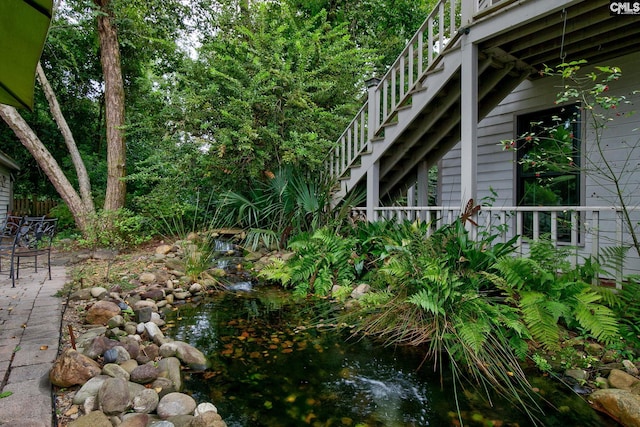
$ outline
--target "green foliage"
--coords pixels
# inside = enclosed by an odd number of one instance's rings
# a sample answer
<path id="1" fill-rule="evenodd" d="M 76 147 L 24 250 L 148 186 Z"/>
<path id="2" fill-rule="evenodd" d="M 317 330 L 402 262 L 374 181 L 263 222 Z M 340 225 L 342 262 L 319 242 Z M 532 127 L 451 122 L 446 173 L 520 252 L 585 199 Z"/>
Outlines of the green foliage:
<path id="1" fill-rule="evenodd" d="M 535 353 L 532 355 L 532 359 L 538 369 L 543 372 L 551 372 L 553 369 L 551 365 L 547 359 L 543 356 L 538 353 Z"/>
<path id="2" fill-rule="evenodd" d="M 215 242 L 214 238 L 208 235 L 198 235 L 188 240 L 182 240 L 183 250 L 184 254 L 183 259 L 185 267 L 185 273 L 191 280 L 196 281 L 201 278 L 201 274 L 212 267 L 212 262 L 215 251 Z"/>
<path id="3" fill-rule="evenodd" d="M 340 220 L 336 220 L 330 208 L 331 193 L 333 186 L 331 182 L 314 175 L 309 175 L 303 170 L 286 167 L 278 170 L 268 181 L 254 183 L 248 190 L 241 192 L 228 191 L 221 195 L 217 206 L 225 212 L 224 222 L 228 225 L 238 226 L 249 230 L 245 244 L 255 250 L 261 244 L 268 248 L 278 247 L 287 241 L 290 235 L 310 231 Z"/>
<path id="4" fill-rule="evenodd" d="M 493 265 L 513 251 L 513 243 L 490 245 L 496 237 L 487 235 L 484 241 L 474 241 L 459 220 L 432 233 L 429 224 L 416 223 L 364 225 L 356 230 L 362 234 L 366 230 L 378 232 L 365 240 L 366 247 L 374 249 L 378 257 L 377 268 L 371 271 L 370 279 L 385 283 L 387 296 L 375 307 L 365 306 L 355 316 L 364 318 L 357 328 L 362 332 L 380 336 L 390 345 L 399 344 L 425 346 L 428 359 L 438 361 L 443 356 L 449 360 L 457 380 L 465 379 L 481 388 L 487 386 L 519 401 L 527 392 L 527 381 L 519 366 L 518 358 L 526 355 L 528 332 L 517 310 L 504 302 L 504 298 L 496 289 Z"/>
<path id="5" fill-rule="evenodd" d="M 626 282 L 622 284 L 622 287 L 617 294 L 617 298 L 616 303 L 611 306 L 618 318 L 620 323 L 620 332 L 625 341 L 635 348 L 640 348 L 640 326 L 637 321 L 640 317 L 640 276 L 630 276 Z"/>
<path id="6" fill-rule="evenodd" d="M 288 164 L 318 173 L 330 147 L 360 106 L 359 101 L 365 77 L 370 75 L 370 52 L 356 45 L 349 36 L 346 25 L 330 23 L 322 10 L 312 16 L 302 15 L 282 2 L 253 2 L 237 16 L 235 11 L 220 19 L 221 26 L 203 42 L 197 61 L 190 64 L 185 75 L 179 77 L 182 91 L 175 99 L 185 107 L 181 121 L 194 142 L 202 140 L 208 166 L 206 171 L 224 187 L 240 191 Z"/>
<path id="7" fill-rule="evenodd" d="M 566 272 L 558 267 L 568 268 L 560 254 L 548 241 L 531 242 L 530 258 L 514 258 L 506 257 L 497 262 L 495 267 L 501 275 L 501 280 L 495 281 L 505 293 L 509 301 L 517 306 L 521 311 L 523 320 L 527 326 L 531 335 L 547 349 L 558 350 L 562 326 L 573 328 L 578 326 L 587 330 L 597 339 L 606 342 L 611 342 L 618 338 L 618 328 L 616 318 L 612 310 L 600 303 L 601 296 L 593 290 L 591 285 L 577 278 L 573 271 Z"/>
<path id="8" fill-rule="evenodd" d="M 94 215 L 89 220 L 90 224 L 87 229 L 86 235 L 78 241 L 80 245 L 93 248 L 100 247 L 123 249 L 144 243 L 151 239 L 151 232 L 147 226 L 147 219 L 124 208 L 116 211 L 100 211 Z"/>
<path id="9" fill-rule="evenodd" d="M 67 230 L 75 228 L 75 221 L 70 211 L 65 203 L 60 203 L 52 208 L 49 212 L 48 216 L 58 219 L 57 225 L 57 231 Z"/>
<path id="10" fill-rule="evenodd" d="M 295 252 L 295 256 L 286 263 L 277 262 L 260 272 L 259 276 L 268 280 L 280 280 L 284 286 L 293 286 L 295 295 L 304 296 L 310 293 L 321 296 L 326 296 L 334 285 L 350 286 L 356 276 L 353 261 L 354 239 L 337 236 L 332 229 L 322 228 L 312 233 L 303 233 L 291 239 L 288 247 Z"/>

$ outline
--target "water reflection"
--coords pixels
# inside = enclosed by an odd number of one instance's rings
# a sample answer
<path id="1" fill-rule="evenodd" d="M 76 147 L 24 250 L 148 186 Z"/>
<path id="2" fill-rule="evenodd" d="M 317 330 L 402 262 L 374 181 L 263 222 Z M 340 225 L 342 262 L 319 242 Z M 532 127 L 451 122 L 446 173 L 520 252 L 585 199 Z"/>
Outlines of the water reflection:
<path id="1" fill-rule="evenodd" d="M 182 307 L 172 315 L 179 319 L 175 328 L 167 332 L 168 336 L 189 342 L 206 353 L 212 362 L 211 372 L 193 375 L 185 381 L 187 391 L 194 394 L 197 401 L 212 401 L 230 427 L 333 426 L 373 427 L 428 426 L 451 426 L 459 424 L 452 384 L 445 379 L 442 388 L 440 376 L 430 370 L 431 366 L 417 370 L 422 361 L 422 353 L 413 349 L 385 348 L 365 339 L 347 339 L 350 332 L 313 326 L 329 322 L 336 307 L 324 301 L 293 300 L 289 293 L 257 286 L 253 292 L 224 292 L 209 302 L 198 307 Z M 494 407 L 487 406 L 480 393 L 460 391 L 460 407 L 464 424 L 470 426 L 528 426 L 533 424 L 527 416 L 519 412 L 510 403 L 494 400 Z M 535 384 L 555 403 L 563 399 L 562 406 L 570 409 L 562 413 L 551 409 L 541 425 L 600 427 L 607 425 L 580 398 L 565 391 L 545 391 L 547 386 Z"/>

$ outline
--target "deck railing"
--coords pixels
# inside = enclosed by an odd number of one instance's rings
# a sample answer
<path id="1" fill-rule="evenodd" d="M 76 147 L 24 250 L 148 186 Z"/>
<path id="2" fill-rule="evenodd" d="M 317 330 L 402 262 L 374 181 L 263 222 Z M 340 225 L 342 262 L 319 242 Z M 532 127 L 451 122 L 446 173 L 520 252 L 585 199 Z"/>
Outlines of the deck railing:
<path id="1" fill-rule="evenodd" d="M 630 237 L 629 224 L 625 222 L 622 207 L 612 206 L 561 206 L 531 207 L 527 206 L 489 207 L 482 206 L 473 218 L 478 225 L 470 228 L 474 234 L 485 232 L 499 235 L 499 241 L 505 242 L 514 236 L 518 236 L 516 245 L 518 254 L 525 254 L 528 250 L 528 241 L 548 238 L 556 247 L 563 246 L 571 250 L 571 261 L 576 265 L 589 256 L 597 257 L 605 247 L 630 247 L 634 244 Z M 433 225 L 429 229 L 429 234 L 440 227 L 451 223 L 461 216 L 461 209 L 457 207 L 439 207 L 383 207 L 375 209 L 377 219 L 400 221 L 419 219 Z M 625 274 L 640 274 L 640 259 L 635 250 L 629 250 L 626 264 L 610 274 L 620 283 Z M 640 207 L 627 207 L 633 228 L 640 223 Z M 358 208 L 358 213 L 362 216 L 364 209 Z"/>
<path id="2" fill-rule="evenodd" d="M 332 178 L 342 178 L 350 166 L 357 162 L 360 155 L 369 150 L 370 140 L 382 134 L 385 125 L 395 120 L 398 110 L 411 103 L 411 94 L 421 89 L 421 84 L 426 75 L 436 68 L 440 57 L 458 38 L 462 26 L 472 20 L 474 16 L 498 9 L 500 5 L 510 3 L 510 0 L 440 0 L 385 75 L 369 93 L 368 100 L 339 138 L 327 161 L 327 171 Z"/>

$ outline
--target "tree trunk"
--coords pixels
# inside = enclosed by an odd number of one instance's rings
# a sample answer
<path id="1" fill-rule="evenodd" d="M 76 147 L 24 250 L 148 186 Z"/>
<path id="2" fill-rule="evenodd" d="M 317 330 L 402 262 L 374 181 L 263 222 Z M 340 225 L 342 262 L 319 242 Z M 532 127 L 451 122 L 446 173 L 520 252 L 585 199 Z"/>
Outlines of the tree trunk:
<path id="1" fill-rule="evenodd" d="M 62 112 L 59 104 L 40 63 L 37 64 L 37 76 L 48 102 L 52 115 L 58 126 L 64 139 L 70 154 L 78 179 L 80 196 L 85 206 L 86 211 L 93 212 L 95 209 L 92 197 L 90 180 L 84 163 L 78 149 L 71 131 Z"/>
<path id="2" fill-rule="evenodd" d="M 88 210 L 81 198 L 75 190 L 56 161 L 47 149 L 16 109 L 10 106 L 0 104 L 0 115 L 11 128 L 22 143 L 34 157 L 40 167 L 45 173 L 55 188 L 58 193 L 66 203 L 72 214 L 79 230 L 84 233 L 86 231 L 90 215 L 95 212 Z"/>
<path id="3" fill-rule="evenodd" d="M 105 210 L 115 210 L 124 207 L 126 192 L 125 174 L 126 158 L 126 150 L 124 130 L 125 120 L 125 106 L 124 87 L 121 66 L 121 60 L 117 35 L 117 31 L 112 22 L 112 14 L 109 7 L 111 0 L 94 0 L 102 13 L 98 14 L 97 23 L 101 53 L 101 61 L 105 85 L 105 108 L 107 151 L 107 184 L 104 207 Z"/>

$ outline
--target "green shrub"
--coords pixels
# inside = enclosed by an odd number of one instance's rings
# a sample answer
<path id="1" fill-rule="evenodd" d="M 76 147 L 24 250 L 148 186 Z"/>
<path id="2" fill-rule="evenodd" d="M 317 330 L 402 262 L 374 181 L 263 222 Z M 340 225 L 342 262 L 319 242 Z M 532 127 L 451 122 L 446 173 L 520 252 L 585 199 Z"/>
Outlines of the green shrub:
<path id="1" fill-rule="evenodd" d="M 59 231 L 73 229 L 75 226 L 75 222 L 74 218 L 66 204 L 60 203 L 51 209 L 48 214 L 48 217 L 54 218 L 58 218 L 57 225 L 57 230 Z"/>
<path id="2" fill-rule="evenodd" d="M 93 215 L 89 219 L 89 225 L 84 237 L 78 241 L 82 246 L 95 248 L 96 247 L 102 247 L 118 249 L 123 249 L 141 244 L 150 240 L 152 236 L 150 229 L 147 226 L 149 221 L 144 217 L 136 214 L 125 208 L 114 211 L 108 211 L 102 210 Z"/>

